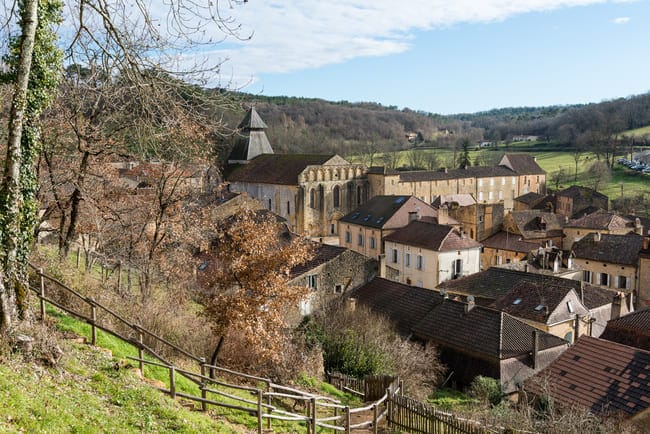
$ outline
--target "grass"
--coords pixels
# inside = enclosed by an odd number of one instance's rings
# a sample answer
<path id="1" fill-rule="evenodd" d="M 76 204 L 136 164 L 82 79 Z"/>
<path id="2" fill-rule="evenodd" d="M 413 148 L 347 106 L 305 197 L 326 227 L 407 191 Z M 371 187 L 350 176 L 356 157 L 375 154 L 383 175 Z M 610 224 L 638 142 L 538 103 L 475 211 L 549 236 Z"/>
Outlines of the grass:
<path id="1" fill-rule="evenodd" d="M 201 432 L 234 433 L 245 431 L 222 420 L 217 420 L 207 415 L 184 408 L 181 402 L 172 400 L 141 381 L 128 366 L 119 363 L 105 351 L 70 341 L 62 340 L 58 343 L 63 349 L 64 355 L 56 368 L 46 368 L 37 364 L 24 362 L 20 355 L 14 354 L 4 359 L 0 365 L 0 432 L 60 432 L 83 433 L 108 432 L 133 433 L 145 432 L 168 433 L 174 432 L 187 433 Z"/>
<path id="2" fill-rule="evenodd" d="M 629 137 L 637 137 L 650 136 L 650 126 L 647 126 L 635 129 L 626 131 L 620 134 Z"/>
<path id="3" fill-rule="evenodd" d="M 465 394 L 457 390 L 445 388 L 436 391 L 428 400 L 428 402 L 437 408 L 445 411 L 456 410 L 464 410 L 476 404 L 476 400 L 469 397 Z"/>

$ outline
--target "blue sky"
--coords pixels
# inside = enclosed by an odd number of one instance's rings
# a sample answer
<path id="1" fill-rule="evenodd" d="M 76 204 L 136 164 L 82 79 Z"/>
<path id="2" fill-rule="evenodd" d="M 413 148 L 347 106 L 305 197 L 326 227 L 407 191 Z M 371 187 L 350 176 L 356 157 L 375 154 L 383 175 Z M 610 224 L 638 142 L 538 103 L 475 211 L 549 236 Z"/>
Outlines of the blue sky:
<path id="1" fill-rule="evenodd" d="M 478 111 L 511 106 L 532 106 L 595 102 L 650 91 L 650 2 L 646 0 L 402 0 L 359 0 L 337 1 L 309 0 L 251 0 L 229 11 L 243 27 L 242 33 L 254 32 L 249 41 L 226 41 L 211 56 L 228 59 L 222 69 L 221 82 L 232 80 L 236 85 L 247 84 L 242 90 L 267 96 L 281 95 L 322 98 L 327 100 L 370 101 L 444 114 Z"/>

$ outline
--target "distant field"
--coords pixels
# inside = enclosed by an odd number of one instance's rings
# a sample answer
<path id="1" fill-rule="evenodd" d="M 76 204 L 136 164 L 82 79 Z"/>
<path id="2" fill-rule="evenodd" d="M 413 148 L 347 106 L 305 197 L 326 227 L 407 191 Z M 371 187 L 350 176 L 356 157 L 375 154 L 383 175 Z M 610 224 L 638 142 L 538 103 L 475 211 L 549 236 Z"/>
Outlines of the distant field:
<path id="1" fill-rule="evenodd" d="M 635 137 L 650 136 L 650 126 L 645 126 L 647 127 L 643 127 L 632 130 L 628 130 L 620 134 L 630 137 Z"/>

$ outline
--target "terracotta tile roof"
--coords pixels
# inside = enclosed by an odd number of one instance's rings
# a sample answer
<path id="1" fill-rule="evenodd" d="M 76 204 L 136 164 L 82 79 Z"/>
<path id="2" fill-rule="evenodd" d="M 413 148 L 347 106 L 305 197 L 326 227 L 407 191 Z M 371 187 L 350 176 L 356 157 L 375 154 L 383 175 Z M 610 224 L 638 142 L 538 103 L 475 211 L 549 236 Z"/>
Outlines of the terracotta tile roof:
<path id="1" fill-rule="evenodd" d="M 502 250 L 506 250 L 525 253 L 538 249 L 542 244 L 539 242 L 534 242 L 524 241 L 520 235 L 516 234 L 510 234 L 504 231 L 501 231 L 482 241 L 483 246 L 485 247 Z"/>
<path id="2" fill-rule="evenodd" d="M 637 266 L 639 254 L 643 246 L 643 237 L 635 234 L 622 235 L 604 234 L 600 234 L 600 241 L 596 241 L 599 234 L 594 233 L 590 233 L 574 243 L 572 249 L 576 258 L 616 264 Z"/>
<path id="3" fill-rule="evenodd" d="M 570 406 L 579 405 L 599 414 L 605 414 L 611 412 L 623 412 L 631 416 L 650 407 L 650 352 L 641 350 L 602 339 L 583 336 L 550 365 L 525 383 L 525 390 L 536 395 L 549 395 L 557 402 Z"/>
<path id="4" fill-rule="evenodd" d="M 391 234 L 385 237 L 385 240 L 411 246 L 419 247 L 434 251 L 440 251 L 461 250 L 473 248 L 477 248 L 481 245 L 474 240 L 466 236 L 462 236 L 450 226 L 420 221 L 413 221 L 403 228 L 397 230 Z"/>
<path id="5" fill-rule="evenodd" d="M 353 211 L 341 218 L 340 221 L 368 227 L 381 228 L 399 211 L 406 206 L 408 210 L 419 208 L 420 212 L 424 212 L 425 215 L 435 215 L 435 211 L 428 204 L 413 196 L 399 195 L 380 195 L 372 198 Z"/>
<path id="6" fill-rule="evenodd" d="M 405 335 L 411 334 L 413 327 L 436 305 L 442 302 L 442 298 L 437 292 L 422 288 L 410 286 L 378 277 L 349 293 L 351 297 L 357 298 L 358 302 L 372 309 L 385 315 L 395 322 L 400 332 Z"/>
<path id="7" fill-rule="evenodd" d="M 298 185 L 298 177 L 308 166 L 315 165 L 322 165 L 336 155 L 300 154 L 262 154 L 253 159 L 247 164 L 238 165 L 229 167 L 226 177 L 227 181 L 232 182 L 247 182 L 286 185 Z"/>
<path id="8" fill-rule="evenodd" d="M 509 167 L 520 175 L 530 175 L 545 174 L 545 171 L 538 165 L 533 156 L 526 154 L 505 154 L 500 163 Z"/>
<path id="9" fill-rule="evenodd" d="M 606 328 L 600 338 L 650 351 L 650 309 L 645 309 L 639 311 L 633 312 L 618 318 L 608 321 Z"/>
<path id="10" fill-rule="evenodd" d="M 633 220 L 602 210 L 601 210 L 570 221 L 564 227 L 575 228 L 581 228 L 599 230 L 607 230 L 628 228 L 632 229 L 634 228 L 634 224 Z"/>
<path id="11" fill-rule="evenodd" d="M 500 360 L 525 354 L 529 354 L 532 350 L 532 335 L 535 328 L 503 312 L 477 305 L 469 310 L 467 303 L 447 299 L 432 308 L 427 314 L 415 327 L 413 331 L 416 336 L 423 339 L 429 340 L 438 345 L 454 348 L 458 351 L 481 355 L 486 358 Z M 555 336 L 539 331 L 539 346 L 540 350 L 566 345 L 565 341 Z"/>

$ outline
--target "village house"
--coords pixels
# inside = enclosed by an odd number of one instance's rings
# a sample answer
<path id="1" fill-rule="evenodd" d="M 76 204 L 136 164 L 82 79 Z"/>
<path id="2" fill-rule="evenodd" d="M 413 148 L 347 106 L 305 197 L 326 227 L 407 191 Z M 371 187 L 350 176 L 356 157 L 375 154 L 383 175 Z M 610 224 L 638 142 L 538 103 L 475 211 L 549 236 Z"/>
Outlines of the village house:
<path id="1" fill-rule="evenodd" d="M 458 169 L 443 169 L 435 171 L 412 171 L 400 172 L 382 167 L 371 168 L 367 174 L 371 195 L 413 195 L 429 203 L 434 201 L 437 195 L 471 194 L 477 202 L 490 204 L 503 203 L 505 210 L 512 210 L 514 198 L 530 191 L 544 193 L 546 186 L 546 176 L 544 172 L 532 156 L 523 154 L 506 154 L 497 166 L 476 166 Z"/>
<path id="2" fill-rule="evenodd" d="M 382 257 L 381 266 L 381 277 L 407 284 L 430 289 L 435 289 L 440 282 L 478 272 L 480 257 L 480 244 L 452 226 L 442 225 L 416 220 L 384 237 L 385 249 L 386 254 Z"/>
<path id="3" fill-rule="evenodd" d="M 645 236 L 642 243 L 642 248 L 639 253 L 638 268 L 639 277 L 638 278 L 638 285 L 637 306 L 641 309 L 646 309 L 650 308 L 650 236 Z"/>
<path id="4" fill-rule="evenodd" d="M 629 313 L 621 317 L 610 320 L 607 324 L 603 333 L 600 337 L 604 339 L 645 350 L 650 352 L 650 309 L 644 309 L 635 312 Z"/>
<path id="5" fill-rule="evenodd" d="M 538 210 L 528 210 L 524 211 L 514 211 L 504 217 L 503 230 L 482 241 L 484 247 L 481 256 L 481 263 L 484 268 L 522 260 L 527 258 L 530 252 L 540 247 L 549 247 L 555 245 L 561 245 L 562 237 L 563 218 L 555 214 Z"/>
<path id="6" fill-rule="evenodd" d="M 578 281 L 554 276 L 493 267 L 487 270 L 456 280 L 447 281 L 438 285 L 438 291 L 443 291 L 451 298 L 465 300 L 471 297 L 477 304 L 501 310 L 535 327 L 571 342 L 578 336 L 585 334 L 599 336 L 612 316 L 619 313 L 612 310 L 616 295 L 601 288 Z"/>
<path id="7" fill-rule="evenodd" d="M 376 278 L 350 293 L 358 303 L 384 315 L 395 323 L 400 333 L 420 341 L 434 343 L 440 352 L 440 358 L 452 374 L 451 382 L 459 386 L 467 386 L 478 375 L 488 376 L 499 380 L 505 394 L 516 392 L 517 385 L 546 366 L 568 348 L 564 340 L 539 330 L 503 312 L 470 303 L 464 303 L 447 298 L 434 291 L 410 286 L 380 278 Z"/>
<path id="8" fill-rule="evenodd" d="M 627 297 L 627 306 L 629 310 L 641 307 L 639 301 L 634 299 L 638 289 L 638 274 L 639 254 L 643 247 L 643 237 L 635 234 L 625 235 L 618 235 L 594 233 L 590 233 L 573 244 L 574 264 L 583 270 L 583 281 L 595 285 L 618 292 L 625 293 Z"/>
<path id="9" fill-rule="evenodd" d="M 581 217 L 585 212 L 585 210 L 591 208 L 605 210 L 609 210 L 609 200 L 607 196 L 590 188 L 574 185 L 566 189 L 559 191 L 555 194 L 557 203 L 556 213 L 571 218 Z"/>
<path id="10" fill-rule="evenodd" d="M 303 264 L 293 267 L 290 273 L 291 279 L 289 283 L 291 285 L 308 287 L 310 291 L 308 297 L 300 304 L 300 315 L 309 315 L 316 309 L 334 298 L 342 296 L 343 294 L 364 284 L 376 276 L 378 271 L 377 261 L 346 248 L 319 243 L 315 243 L 314 256 Z"/>
<path id="11" fill-rule="evenodd" d="M 229 165 L 225 171 L 225 177 L 231 191 L 244 192 L 263 203 L 266 208 L 286 219 L 292 232 L 314 236 L 337 236 L 337 220 L 366 201 L 368 197 L 367 181 L 365 176 L 366 168 L 360 164 L 352 164 L 336 154 L 323 155 L 303 154 L 274 154 L 264 131 L 266 125 L 252 107 L 239 127 L 242 132 L 228 159 Z"/>
<path id="12" fill-rule="evenodd" d="M 564 237 L 562 246 L 564 250 L 570 250 L 575 242 L 579 240 L 588 234 L 598 232 L 602 234 L 610 234 L 623 235 L 634 232 L 641 234 L 643 230 L 639 220 L 638 222 L 616 214 L 602 210 L 568 221 L 564 226 L 563 231 Z"/>
<path id="13" fill-rule="evenodd" d="M 481 241 L 492 235 L 500 230 L 503 222 L 504 212 L 504 207 L 502 203 L 489 204 L 477 203 L 473 196 L 469 194 L 460 194 L 456 195 L 445 195 L 437 196 L 432 203 L 432 206 L 437 209 L 446 207 L 450 216 L 460 224 L 460 228 L 473 239 Z"/>
<path id="14" fill-rule="evenodd" d="M 349 248 L 366 256 L 378 259 L 384 253 L 383 238 L 397 229 L 405 226 L 411 221 L 423 218 L 438 218 L 439 213 L 426 203 L 415 197 L 402 195 L 403 196 L 376 196 L 346 215 L 340 218 L 338 225 L 339 245 Z"/>
<path id="15" fill-rule="evenodd" d="M 514 204 L 513 211 L 518 211 L 529 210 L 534 209 L 535 206 L 545 198 L 545 196 L 536 192 L 529 192 L 520 196 L 519 196 L 514 199 Z M 549 212 L 553 212 L 553 210 L 548 210 Z"/>
<path id="16" fill-rule="evenodd" d="M 549 398 L 558 406 L 569 408 L 581 407 L 597 415 L 631 418 L 644 418 L 646 424 L 649 419 L 650 395 L 650 377 L 648 367 L 650 363 L 650 352 L 603 339 L 582 336 L 577 342 L 546 368 L 524 383 L 521 399 L 530 401 L 534 398 L 548 400 Z"/>

